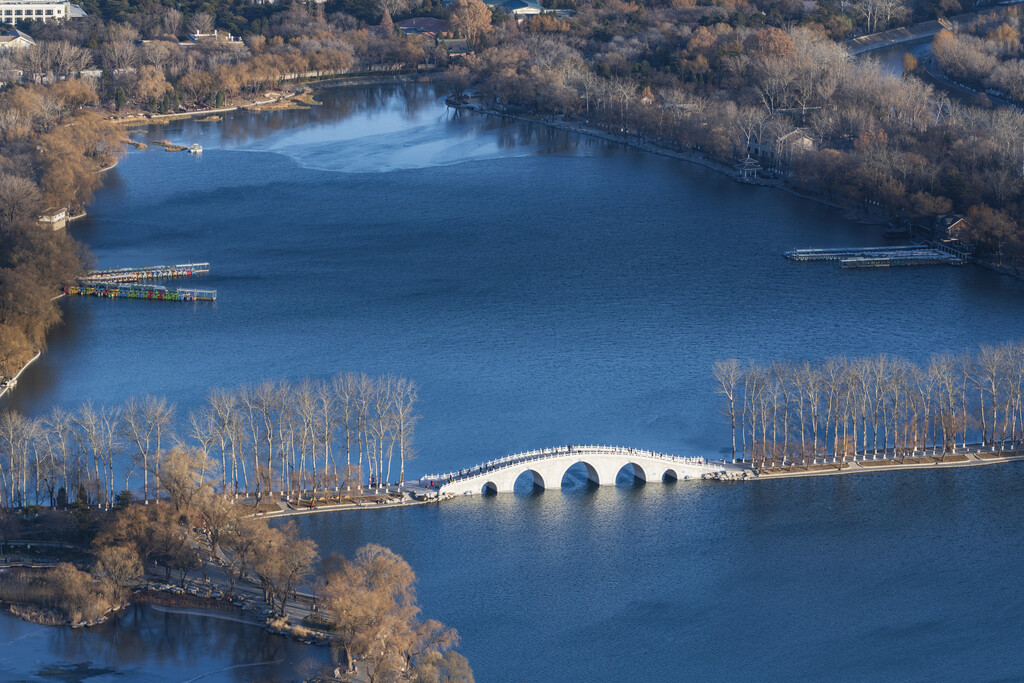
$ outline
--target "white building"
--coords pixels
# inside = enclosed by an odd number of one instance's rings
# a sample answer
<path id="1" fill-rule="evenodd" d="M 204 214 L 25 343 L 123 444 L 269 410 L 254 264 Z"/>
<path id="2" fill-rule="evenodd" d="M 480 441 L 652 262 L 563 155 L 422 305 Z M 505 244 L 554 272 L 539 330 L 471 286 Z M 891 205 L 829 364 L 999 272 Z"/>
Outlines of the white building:
<path id="1" fill-rule="evenodd" d="M 0 0 L 0 22 L 11 24 L 20 21 L 36 20 L 40 21 L 61 20 L 86 16 L 85 12 L 78 6 L 64 0 Z"/>
<path id="2" fill-rule="evenodd" d="M 35 41 L 28 35 L 16 29 L 11 29 L 0 34 L 0 50 L 10 49 L 14 50 L 26 48 L 35 45 Z"/>

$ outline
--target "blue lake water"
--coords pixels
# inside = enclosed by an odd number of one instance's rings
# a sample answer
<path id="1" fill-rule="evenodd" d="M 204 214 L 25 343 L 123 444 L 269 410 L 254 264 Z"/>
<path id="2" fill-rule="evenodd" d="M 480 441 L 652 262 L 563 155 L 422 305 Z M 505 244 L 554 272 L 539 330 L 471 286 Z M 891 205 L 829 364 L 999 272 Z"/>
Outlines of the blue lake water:
<path id="1" fill-rule="evenodd" d="M 269 681 L 294 679 L 296 672 L 319 668 L 329 661 L 329 648 L 305 646 L 287 638 L 268 634 L 262 628 L 236 621 L 237 617 L 229 613 L 204 617 L 186 610 L 140 605 L 131 607 L 115 615 L 106 623 L 85 629 L 55 628 L 24 622 L 5 613 L 0 618 L 0 681 L 50 681 L 104 683 L 115 681 L 183 682 L 188 681 Z"/>
<path id="2" fill-rule="evenodd" d="M 781 192 L 741 185 L 699 167 L 550 129 L 447 110 L 429 85 L 348 89 L 325 93 L 325 105 L 306 112 L 230 115 L 221 123 L 175 122 L 150 135 L 204 146 L 203 156 L 134 150 L 108 177 L 86 220 L 71 228 L 105 266 L 211 261 L 214 272 L 193 284 L 219 290 L 214 305 L 78 299 L 64 303 L 67 324 L 53 334 L 49 351 L 24 375 L 11 404 L 32 414 L 89 399 L 108 404 L 146 393 L 167 396 L 182 414 L 199 405 L 210 387 L 356 371 L 404 374 L 419 383 L 422 402 L 412 474 L 456 468 L 521 450 L 567 443 L 608 443 L 718 458 L 728 441 L 709 370 L 716 358 L 799 359 L 888 352 L 923 361 L 933 352 L 1022 337 L 1024 284 L 971 266 L 843 271 L 833 265 L 787 263 L 781 252 L 794 247 L 881 244 L 881 228 L 851 223 L 840 211 Z M 997 678 L 1018 676 L 1024 665 L 1016 644 L 1023 597 L 1015 579 L 1020 548 L 1020 466 L 731 485 L 685 483 L 591 490 L 573 478 L 565 492 L 464 500 L 438 507 L 305 517 L 299 524 L 327 553 L 378 541 L 404 555 L 418 572 L 424 613 L 458 628 L 479 680 L 677 680 L 681 678 Z"/>

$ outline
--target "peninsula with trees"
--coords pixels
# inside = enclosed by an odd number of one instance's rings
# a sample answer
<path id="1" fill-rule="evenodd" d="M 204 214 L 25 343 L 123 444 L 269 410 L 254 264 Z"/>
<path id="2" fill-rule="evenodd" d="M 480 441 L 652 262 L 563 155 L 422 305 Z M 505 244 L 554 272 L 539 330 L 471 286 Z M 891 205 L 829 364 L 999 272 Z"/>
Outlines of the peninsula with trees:
<path id="1" fill-rule="evenodd" d="M 382 477 L 401 472 L 411 455 L 417 388 L 404 378 L 341 374 L 329 382 L 267 383 L 234 391 L 213 390 L 204 408 L 178 420 L 174 406 L 158 398 L 131 399 L 117 407 L 84 405 L 70 414 L 56 407 L 45 419 L 30 419 L 8 409 L 0 413 L 0 553 L 5 574 L 0 584 L 0 601 L 15 615 L 44 624 L 88 626 L 130 603 L 150 603 L 232 611 L 244 620 L 299 639 L 331 647 L 345 677 L 365 676 L 368 680 L 473 681 L 467 661 L 456 651 L 458 632 L 421 615 L 416 599 L 414 572 L 404 560 L 386 548 L 369 544 L 350 557 L 319 558 L 315 542 L 301 537 L 293 523 L 271 526 L 264 512 L 281 510 L 278 499 L 293 507 L 335 503 L 356 507 L 400 499 L 400 488 Z M 305 680 L 336 678 L 331 670 L 302 672 Z"/>

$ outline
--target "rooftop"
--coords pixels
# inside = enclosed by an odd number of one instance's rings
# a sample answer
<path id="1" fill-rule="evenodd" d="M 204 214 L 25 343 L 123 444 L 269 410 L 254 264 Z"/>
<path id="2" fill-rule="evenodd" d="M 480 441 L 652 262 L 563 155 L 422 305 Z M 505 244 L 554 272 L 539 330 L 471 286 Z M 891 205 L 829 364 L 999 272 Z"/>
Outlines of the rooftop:
<path id="1" fill-rule="evenodd" d="M 417 17 L 395 22 L 395 26 L 404 32 L 409 33 L 438 33 L 448 31 L 449 25 L 447 21 L 431 17 Z"/>
<path id="2" fill-rule="evenodd" d="M 0 0 L 0 7 L 5 6 L 23 6 L 27 5 L 38 6 L 46 6 L 63 5 L 68 4 L 66 0 Z"/>
<path id="3" fill-rule="evenodd" d="M 485 0 L 485 5 L 500 7 L 512 12 L 519 10 L 530 9 L 539 12 L 548 11 L 538 3 L 531 0 Z"/>
<path id="4" fill-rule="evenodd" d="M 35 42 L 33 38 L 27 34 L 16 29 L 11 29 L 11 30 L 4 32 L 0 36 L 0 47 L 8 46 L 20 40 L 23 41 L 29 45 L 35 45 Z"/>

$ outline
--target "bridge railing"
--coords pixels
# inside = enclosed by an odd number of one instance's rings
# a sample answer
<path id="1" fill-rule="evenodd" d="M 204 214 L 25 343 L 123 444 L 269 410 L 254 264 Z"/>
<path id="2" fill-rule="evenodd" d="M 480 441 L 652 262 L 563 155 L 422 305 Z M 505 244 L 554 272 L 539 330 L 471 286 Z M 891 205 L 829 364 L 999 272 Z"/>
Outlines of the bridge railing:
<path id="1" fill-rule="evenodd" d="M 609 454 L 654 459 L 689 466 L 708 466 L 712 464 L 709 460 L 699 457 L 684 457 L 639 449 L 611 446 L 587 446 L 563 446 L 523 452 L 488 461 L 466 469 L 421 477 L 419 481 L 446 483 L 465 480 L 528 463 L 574 455 L 584 457 L 588 455 L 604 455 Z"/>

